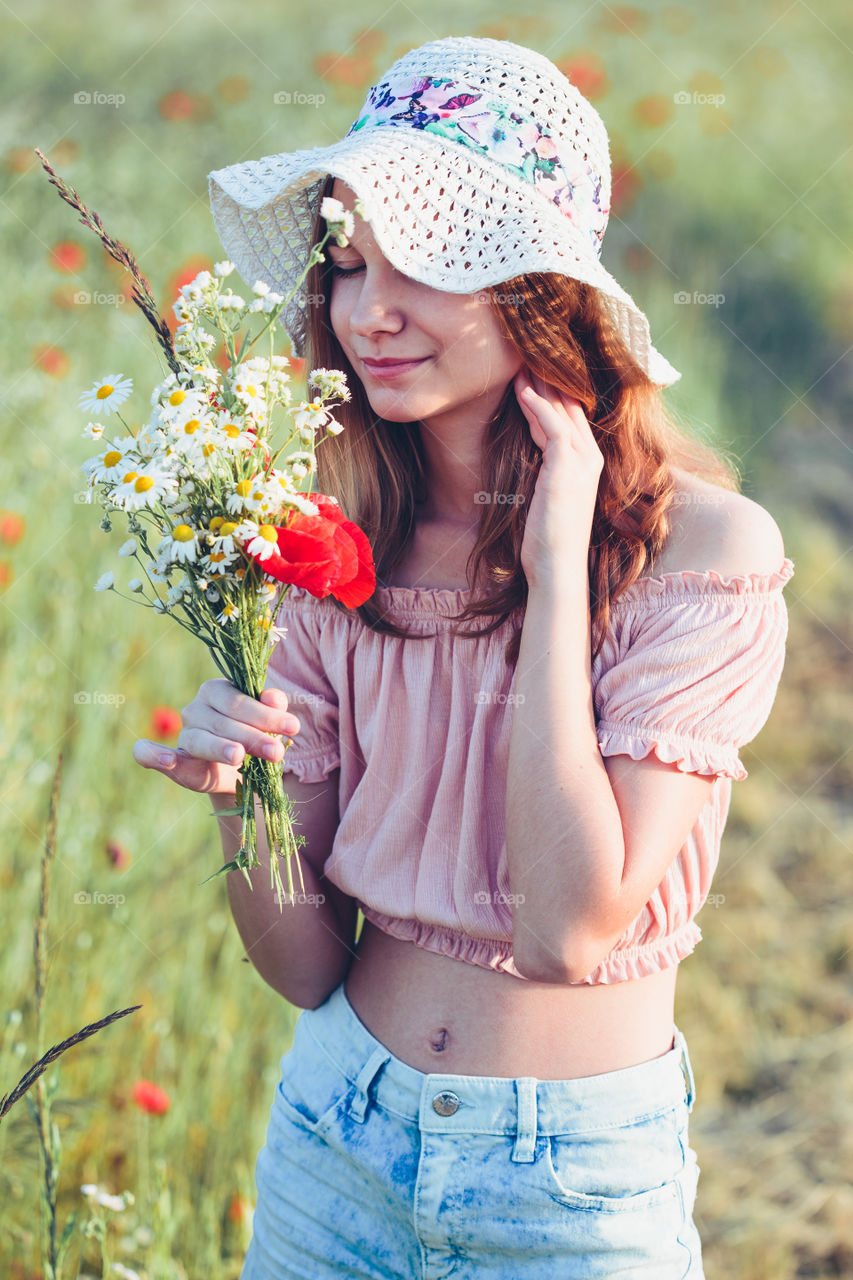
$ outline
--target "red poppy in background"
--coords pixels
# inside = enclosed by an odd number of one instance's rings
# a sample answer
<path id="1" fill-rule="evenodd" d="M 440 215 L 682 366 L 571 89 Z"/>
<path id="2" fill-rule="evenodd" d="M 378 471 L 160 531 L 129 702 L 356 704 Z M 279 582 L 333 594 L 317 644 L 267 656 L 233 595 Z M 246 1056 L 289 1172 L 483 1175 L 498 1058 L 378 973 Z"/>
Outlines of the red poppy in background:
<path id="1" fill-rule="evenodd" d="M 140 1080 L 134 1085 L 133 1096 L 135 1103 L 144 1111 L 149 1114 L 164 1114 L 169 1110 L 171 1102 L 167 1093 L 152 1082 L 147 1080 Z"/>
<path id="2" fill-rule="evenodd" d="M 122 869 L 129 865 L 132 859 L 130 854 L 123 844 L 113 840 L 108 842 L 106 848 L 107 856 L 112 865 L 118 869 Z"/>
<path id="3" fill-rule="evenodd" d="M 87 261 L 87 256 L 85 250 L 79 243 L 72 241 L 60 241 L 53 245 L 49 254 L 49 263 L 54 269 L 66 273 L 74 273 L 80 271 Z"/>
<path id="4" fill-rule="evenodd" d="M 2 511 L 0 515 L 0 540 L 8 545 L 16 545 L 24 536 L 26 525 L 25 518 L 17 513 L 10 511 Z"/>
<path id="5" fill-rule="evenodd" d="M 66 375 L 70 366 L 70 358 L 64 350 L 50 344 L 41 344 L 33 351 L 33 363 L 51 376 L 61 378 Z"/>
<path id="6" fill-rule="evenodd" d="M 319 509 L 318 516 L 308 516 L 296 511 L 286 525 L 276 527 L 277 550 L 263 560 L 257 555 L 252 556 L 266 574 L 282 582 L 300 586 L 319 599 L 332 595 L 348 607 L 358 607 L 374 593 L 376 582 L 372 551 L 367 537 L 359 527 L 345 518 L 338 504 L 326 495 L 311 493 L 308 497 Z"/>
<path id="7" fill-rule="evenodd" d="M 151 713 L 151 725 L 153 734 L 157 737 L 170 737 L 179 735 L 182 725 L 182 720 L 179 712 L 170 706 L 159 705 L 154 707 Z"/>

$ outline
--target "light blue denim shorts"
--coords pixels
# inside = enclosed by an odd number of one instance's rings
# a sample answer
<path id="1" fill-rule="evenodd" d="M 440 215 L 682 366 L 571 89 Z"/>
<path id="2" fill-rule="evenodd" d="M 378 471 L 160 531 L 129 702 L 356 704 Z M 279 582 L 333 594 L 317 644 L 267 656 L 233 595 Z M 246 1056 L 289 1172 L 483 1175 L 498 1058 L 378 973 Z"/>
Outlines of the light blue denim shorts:
<path id="1" fill-rule="evenodd" d="M 299 1013 L 290 1050 L 283 1055 L 266 1140 L 255 1165 L 257 1196 L 252 1238 L 239 1280 L 368 1280 L 668 1280 L 703 1280 L 701 1242 L 692 1218 L 699 1173 L 697 1158 L 688 1141 L 688 1119 L 696 1092 L 686 1040 L 675 1025 L 673 1048 L 659 1057 L 625 1069 L 562 1081 L 421 1072 L 392 1055 L 364 1026 L 346 997 L 343 981 L 320 1007 Z"/>

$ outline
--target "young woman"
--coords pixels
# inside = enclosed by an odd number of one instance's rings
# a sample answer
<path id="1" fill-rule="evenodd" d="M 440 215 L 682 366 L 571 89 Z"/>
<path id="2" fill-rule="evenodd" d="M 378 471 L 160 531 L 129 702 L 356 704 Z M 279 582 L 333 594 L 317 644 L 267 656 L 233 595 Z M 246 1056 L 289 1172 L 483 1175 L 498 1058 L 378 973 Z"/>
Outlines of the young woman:
<path id="1" fill-rule="evenodd" d="M 345 370 L 353 398 L 337 412 L 346 429 L 319 448 L 316 490 L 334 495 L 371 540 L 379 578 L 375 595 L 355 612 L 293 587 L 281 608 L 286 631 L 259 703 L 220 679 L 206 680 L 185 710 L 176 752 L 140 740 L 134 758 L 228 808 L 246 752 L 281 760 L 300 812 L 306 897 L 280 914 L 265 869 L 226 881 L 236 924 L 257 971 L 301 1012 L 257 1164 L 258 1201 L 243 1280 L 324 1276 L 696 1280 L 704 1274 L 693 1212 L 699 1168 L 687 1134 L 695 1087 L 686 1041 L 673 1020 L 677 965 L 702 936 L 693 918 L 710 890 L 733 781 L 747 776 L 737 752 L 767 720 L 783 666 L 787 621 L 782 589 L 794 571 L 772 516 L 741 493 L 730 465 L 677 428 L 659 394 L 680 376 L 651 345 L 647 319 L 598 261 L 611 192 L 607 136 L 599 116 L 545 57 L 506 41 L 446 38 L 407 53 L 370 92 L 358 122 L 334 145 L 231 166 L 210 175 L 214 219 L 228 254 L 248 282 L 262 277 L 286 293 L 322 232 L 321 199 L 330 195 L 356 216 L 347 244 L 330 243 L 291 307 L 287 327 L 309 366 Z M 226 860 L 238 849 L 239 819 L 221 819 Z"/>

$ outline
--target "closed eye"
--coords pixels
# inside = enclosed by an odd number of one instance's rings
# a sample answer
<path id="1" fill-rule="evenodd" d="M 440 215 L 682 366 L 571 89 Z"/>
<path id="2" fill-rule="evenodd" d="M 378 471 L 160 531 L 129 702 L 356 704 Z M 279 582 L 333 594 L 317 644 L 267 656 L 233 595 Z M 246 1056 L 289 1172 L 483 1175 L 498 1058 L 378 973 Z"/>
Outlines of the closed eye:
<path id="1" fill-rule="evenodd" d="M 331 261 L 330 271 L 333 276 L 349 276 L 358 273 L 364 269 L 364 264 L 361 264 L 360 266 L 348 269 L 342 267 Z"/>

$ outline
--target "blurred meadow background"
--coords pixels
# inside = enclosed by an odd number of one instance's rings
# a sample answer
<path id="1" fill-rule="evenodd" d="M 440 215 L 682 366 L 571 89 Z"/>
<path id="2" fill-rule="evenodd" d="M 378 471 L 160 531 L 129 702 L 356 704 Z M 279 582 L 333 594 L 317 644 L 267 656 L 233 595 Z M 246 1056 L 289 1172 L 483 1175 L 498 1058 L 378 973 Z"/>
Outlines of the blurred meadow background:
<path id="1" fill-rule="evenodd" d="M 850 120 L 853 23 L 845 0 L 766 0 L 620 6 L 541 0 L 533 17 L 506 0 L 468 2 L 315 4 L 74 0 L 65 6 L 9 0 L 0 13 L 0 200 L 5 288 L 0 349 L 0 620 L 5 730 L 0 743 L 2 950 L 0 954 L 0 1095 L 9 1091 L 37 1057 L 32 945 L 50 789 L 58 752 L 65 761 L 48 921 L 44 1046 L 117 1009 L 142 1007 L 75 1047 L 49 1070 L 62 1154 L 57 1193 L 59 1229 L 74 1210 L 86 1218 L 85 1184 L 137 1197 L 131 1207 L 101 1210 L 113 1275 L 236 1280 L 250 1235 L 254 1165 L 296 1014 L 246 963 L 221 879 L 200 883 L 221 864 L 221 843 L 208 801 L 136 766 L 130 750 L 140 735 L 174 743 L 183 707 L 215 671 L 203 648 L 168 620 L 92 588 L 109 568 L 122 588 L 136 567 L 115 557 L 125 529 L 99 530 L 99 508 L 80 505 L 81 462 L 95 452 L 76 400 L 96 379 L 120 372 L 135 379 L 127 421 L 147 419 L 149 390 L 165 371 L 127 280 L 46 179 L 34 146 L 136 256 L 166 317 L 180 285 L 224 256 L 208 210 L 206 173 L 231 163 L 336 140 L 354 120 L 369 85 L 406 49 L 445 35 L 488 35 L 528 45 L 553 59 L 597 106 L 610 132 L 615 195 L 602 261 L 649 314 L 654 342 L 684 375 L 665 395 L 685 423 L 737 459 L 746 491 L 776 517 L 797 572 L 785 592 L 791 619 L 787 663 L 771 721 L 742 755 L 751 777 L 735 787 L 712 899 L 698 915 L 705 939 L 682 965 L 675 1015 L 690 1044 L 699 1092 L 690 1127 L 701 1170 L 696 1212 L 709 1280 L 853 1276 L 853 1030 L 851 663 L 853 225 Z M 16 1280 L 39 1276 L 39 1157 L 34 1122 L 21 1101 L 0 1126 L 0 1275 Z M 101 1275 L 99 1245 L 75 1228 L 65 1275 Z"/>

